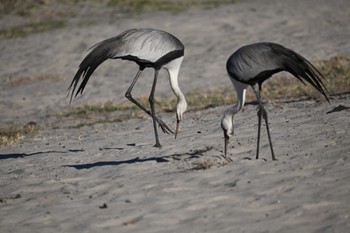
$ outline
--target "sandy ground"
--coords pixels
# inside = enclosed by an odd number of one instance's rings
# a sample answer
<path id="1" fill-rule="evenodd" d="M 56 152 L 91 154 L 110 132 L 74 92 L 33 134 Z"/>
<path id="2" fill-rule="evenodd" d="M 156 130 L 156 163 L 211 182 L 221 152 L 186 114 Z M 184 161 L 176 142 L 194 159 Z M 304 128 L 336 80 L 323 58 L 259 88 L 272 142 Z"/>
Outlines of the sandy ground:
<path id="1" fill-rule="evenodd" d="M 180 74 L 180 85 L 185 94 L 198 89 L 205 90 L 230 84 L 224 67 L 228 56 L 239 47 L 250 42 L 273 41 L 286 45 L 314 61 L 340 54 L 350 55 L 350 6 L 348 0 L 294 1 L 251 1 L 246 1 L 209 10 L 193 10 L 177 13 L 154 13 L 91 26 L 73 27 L 11 40 L 0 40 L 0 112 L 1 126 L 9 123 L 20 124 L 33 120 L 43 127 L 39 133 L 16 144 L 0 147 L 0 232 L 246 232 L 347 232 L 350 228 L 350 170 L 349 155 L 350 145 L 349 94 L 332 95 L 330 105 L 324 99 L 281 101 L 266 104 L 277 160 L 272 162 L 265 130 L 262 135 L 261 159 L 255 160 L 257 120 L 255 105 L 249 104 L 237 115 L 235 136 L 229 147 L 229 155 L 233 162 L 228 164 L 222 158 L 223 136 L 219 126 L 221 115 L 228 106 L 186 113 L 178 139 L 174 140 L 173 135 L 160 134 L 162 149 L 155 149 L 151 120 L 134 119 L 116 124 L 97 124 L 76 129 L 67 128 L 64 122 L 53 122 L 52 113 L 67 110 L 68 102 L 65 92 L 79 64 L 91 45 L 103 39 L 114 36 L 128 28 L 143 27 L 159 28 L 170 32 L 182 40 L 186 47 L 186 54 Z M 72 105 L 77 106 L 87 103 L 102 103 L 108 100 L 118 102 L 125 101 L 124 94 L 138 68 L 135 64 L 123 61 L 104 63 L 96 72 L 84 92 Z M 153 71 L 146 71 L 136 88 L 134 96 L 148 94 Z M 157 95 L 168 96 L 170 90 L 165 72 L 161 72 Z M 37 77 L 41 75 L 51 75 L 47 80 L 34 80 L 10 86 L 9 81 L 25 77 Z M 175 114 L 162 112 L 161 117 L 173 127 Z"/>

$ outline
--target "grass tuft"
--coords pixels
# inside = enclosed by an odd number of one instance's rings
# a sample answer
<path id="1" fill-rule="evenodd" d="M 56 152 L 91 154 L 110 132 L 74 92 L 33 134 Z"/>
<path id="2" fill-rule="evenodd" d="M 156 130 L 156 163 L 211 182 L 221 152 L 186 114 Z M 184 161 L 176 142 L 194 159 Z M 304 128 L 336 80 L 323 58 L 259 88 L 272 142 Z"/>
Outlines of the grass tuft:
<path id="1" fill-rule="evenodd" d="M 65 112 L 58 112 L 54 114 L 55 117 L 60 118 L 67 122 L 75 122 L 75 125 L 68 126 L 71 128 L 78 128 L 86 126 L 90 126 L 99 123 L 114 123 L 132 119 L 146 119 L 150 117 L 132 103 L 127 100 L 117 105 L 110 100 L 102 104 L 87 104 L 76 108 L 72 108 Z M 296 79 L 285 73 L 283 73 L 270 79 L 264 84 L 263 91 L 263 97 L 265 101 L 280 99 L 296 98 L 304 96 L 312 98 L 323 98 L 320 94 L 309 85 L 305 86 Z M 315 63 L 318 68 L 326 79 L 325 83 L 331 95 L 332 94 L 350 91 L 350 57 L 342 56 L 336 56 L 329 59 Z M 193 90 L 185 96 L 189 106 L 188 111 L 198 111 L 219 106 L 233 104 L 236 100 L 235 91 L 232 85 L 208 90 Z M 34 124 L 30 124 L 22 127 L 11 126 L 6 129 L 0 129 L 0 145 L 6 145 L 15 143 L 26 135 L 37 132 L 39 128 Z M 60 80 L 62 77 L 55 75 L 48 75 L 31 75 L 9 80 L 5 82 L 8 85 L 14 86 L 35 80 L 42 80 L 47 79 Z M 166 98 L 156 98 L 157 111 L 173 112 L 176 105 L 176 97 L 168 97 Z M 135 99 L 149 110 L 148 96 L 142 96 Z M 247 95 L 247 101 L 255 100 L 254 93 L 248 88 Z"/>
<path id="2" fill-rule="evenodd" d="M 4 38 L 7 39 L 16 38 L 21 37 L 22 38 L 35 33 L 39 33 L 47 31 L 49 31 L 62 28 L 66 26 L 66 24 L 62 21 L 43 21 L 45 22 L 41 22 L 29 23 L 24 25 L 16 26 L 0 30 L 0 39 Z"/>
<path id="3" fill-rule="evenodd" d="M 264 83 L 263 92 L 263 97 L 266 99 L 283 99 L 294 98 L 298 97 L 305 96 L 312 98 L 322 98 L 318 91 L 314 89 L 311 85 L 303 85 L 300 81 L 288 74 L 283 74 L 270 79 Z M 350 57 L 342 56 L 336 56 L 326 60 L 315 63 L 316 66 L 326 79 L 324 82 L 330 94 L 341 92 L 350 91 Z"/>
<path id="4" fill-rule="evenodd" d="M 35 81 L 43 81 L 47 80 L 54 81 L 60 81 L 64 80 L 64 77 L 60 75 L 55 74 L 29 74 L 31 75 L 27 75 L 13 78 L 11 77 L 9 77 L 4 83 L 4 84 L 11 87 L 28 84 L 29 83 Z"/>
<path id="5" fill-rule="evenodd" d="M 171 0 L 140 0 L 136 1 L 132 0 L 109 0 L 107 6 L 113 7 L 117 9 L 122 12 L 136 14 L 147 12 L 162 11 L 166 11 L 177 12 L 186 10 L 192 8 L 214 8 L 224 4 L 231 4 L 237 2 L 237 0 L 217 0 L 219 1 L 211 0 L 194 0 L 190 1 L 184 0 L 175 0 L 177 1 Z"/>
<path id="6" fill-rule="evenodd" d="M 192 163 L 192 169 L 195 170 L 205 170 L 213 168 L 216 168 L 228 165 L 230 163 L 226 160 L 222 159 L 223 160 L 213 159 L 205 159 L 207 160 L 197 161 Z"/>
<path id="7" fill-rule="evenodd" d="M 118 122 L 134 118 L 144 118 L 149 117 L 133 104 L 127 101 L 121 104 L 115 104 L 109 101 L 104 104 L 98 105 L 85 105 L 71 110 L 65 113 L 57 114 L 57 116 L 67 117 L 79 119 L 86 119 L 87 121 L 73 127 L 80 127 L 97 123 L 105 123 Z M 264 100 L 296 98 L 304 96 L 312 98 L 322 98 L 320 94 L 312 87 L 308 85 L 304 86 L 300 81 L 286 73 L 283 73 L 270 79 L 264 84 L 263 91 L 263 96 Z M 339 92 L 350 91 L 350 58 L 343 56 L 336 56 L 326 60 L 318 62 L 316 65 L 326 79 L 326 85 L 330 94 Z M 189 107 L 189 111 L 197 111 L 224 105 L 233 104 L 236 100 L 235 92 L 233 86 L 229 85 L 230 86 L 220 87 L 208 90 L 192 90 L 186 97 Z M 173 112 L 176 105 L 176 100 L 173 96 L 166 98 L 156 98 L 157 109 L 160 111 Z M 147 95 L 136 99 L 147 108 L 149 108 L 148 99 Z M 248 89 L 247 94 L 247 101 L 255 100 L 254 92 Z M 108 113 L 113 113 L 114 117 L 106 116 Z M 103 119 L 99 115 L 106 115 Z"/>
<path id="8" fill-rule="evenodd" d="M 9 24 L 8 28 L 0 28 L 0 39 L 7 39 L 25 37 L 35 33 L 39 33 L 62 28 L 69 24 L 70 26 L 74 20 L 76 26 L 89 25 L 94 23 L 98 23 L 98 19 L 106 19 L 109 21 L 122 17 L 130 17 L 128 16 L 158 11 L 166 11 L 177 12 L 193 8 L 213 8 L 225 4 L 231 4 L 238 0 L 194 0 L 190 1 L 184 0 L 107 0 L 103 1 L 93 0 L 75 0 L 71 1 L 67 0 L 0 0 L 0 18 L 5 17 L 10 15 L 21 18 L 19 26 L 16 22 Z M 95 19 L 80 9 L 91 9 L 98 8 Z M 104 12 L 99 18 L 99 12 Z"/>
<path id="9" fill-rule="evenodd" d="M 0 129 L 0 146 L 3 145 L 8 145 L 13 144 L 22 139 L 27 135 L 31 135 L 38 132 L 41 128 L 34 122 L 29 122 L 23 126 L 11 126 L 7 128 L 4 128 Z"/>

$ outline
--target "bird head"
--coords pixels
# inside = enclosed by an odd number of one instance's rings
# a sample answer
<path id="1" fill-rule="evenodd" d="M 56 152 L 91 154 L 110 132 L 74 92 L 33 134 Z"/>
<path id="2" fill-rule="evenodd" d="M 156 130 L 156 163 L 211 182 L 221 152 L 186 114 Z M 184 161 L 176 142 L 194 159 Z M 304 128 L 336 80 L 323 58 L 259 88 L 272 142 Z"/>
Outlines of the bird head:
<path id="1" fill-rule="evenodd" d="M 226 158 L 227 152 L 227 146 L 229 142 L 230 136 L 231 138 L 234 134 L 233 120 L 234 114 L 231 110 L 229 110 L 225 112 L 223 117 L 221 121 L 221 128 L 223 129 L 224 135 L 224 155 Z"/>
<path id="2" fill-rule="evenodd" d="M 176 108 L 176 123 L 175 138 L 175 140 L 179 131 L 179 126 L 180 122 L 183 118 L 183 115 L 187 108 L 187 103 L 185 99 L 181 100 L 177 103 Z"/>

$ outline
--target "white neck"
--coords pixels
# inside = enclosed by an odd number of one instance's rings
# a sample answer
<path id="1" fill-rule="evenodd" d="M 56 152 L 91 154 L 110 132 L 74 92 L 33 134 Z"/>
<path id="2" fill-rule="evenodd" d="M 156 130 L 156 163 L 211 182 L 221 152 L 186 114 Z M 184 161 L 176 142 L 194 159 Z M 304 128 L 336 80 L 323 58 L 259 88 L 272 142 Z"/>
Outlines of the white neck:
<path id="1" fill-rule="evenodd" d="M 248 85 L 238 82 L 232 79 L 231 78 L 232 83 L 233 83 L 236 90 L 237 100 L 236 104 L 231 107 L 225 111 L 222 121 L 225 122 L 232 122 L 233 118 L 234 115 L 241 110 L 245 103 L 246 89 L 248 86 Z"/>
<path id="2" fill-rule="evenodd" d="M 229 137 L 233 135 L 233 127 L 234 129 L 233 122 L 233 118 L 236 113 L 240 111 L 243 106 L 244 106 L 245 100 L 246 89 L 248 85 L 238 82 L 232 79 L 231 79 L 235 87 L 237 96 L 237 103 L 230 108 L 226 110 L 221 121 L 221 127 L 224 131 L 225 137 L 229 138 Z"/>
<path id="3" fill-rule="evenodd" d="M 231 79 L 232 82 L 236 90 L 237 100 L 236 104 L 232 107 L 230 111 L 234 114 L 240 111 L 243 106 L 244 106 L 245 102 L 246 92 L 246 88 L 249 86 L 246 84 L 244 84 L 233 79 Z"/>
<path id="4" fill-rule="evenodd" d="M 168 71 L 169 75 L 169 79 L 171 88 L 173 92 L 177 98 L 177 111 L 178 117 L 182 117 L 183 112 L 185 112 L 187 108 L 187 103 L 184 95 L 180 89 L 178 82 L 178 76 L 183 57 L 180 57 L 170 62 L 163 67 Z"/>

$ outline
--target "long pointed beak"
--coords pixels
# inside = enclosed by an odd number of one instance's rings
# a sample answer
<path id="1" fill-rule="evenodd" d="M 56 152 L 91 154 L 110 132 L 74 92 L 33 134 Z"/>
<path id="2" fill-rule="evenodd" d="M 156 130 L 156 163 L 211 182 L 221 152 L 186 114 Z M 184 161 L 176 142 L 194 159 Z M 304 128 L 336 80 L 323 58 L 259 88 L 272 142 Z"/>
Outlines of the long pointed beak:
<path id="1" fill-rule="evenodd" d="M 229 142 L 229 138 L 226 133 L 225 131 L 224 133 L 224 157 L 227 158 L 227 147 Z"/>
<path id="2" fill-rule="evenodd" d="M 177 116 L 176 128 L 175 131 L 175 140 L 177 137 L 177 135 L 179 131 L 179 125 L 180 121 Z"/>

